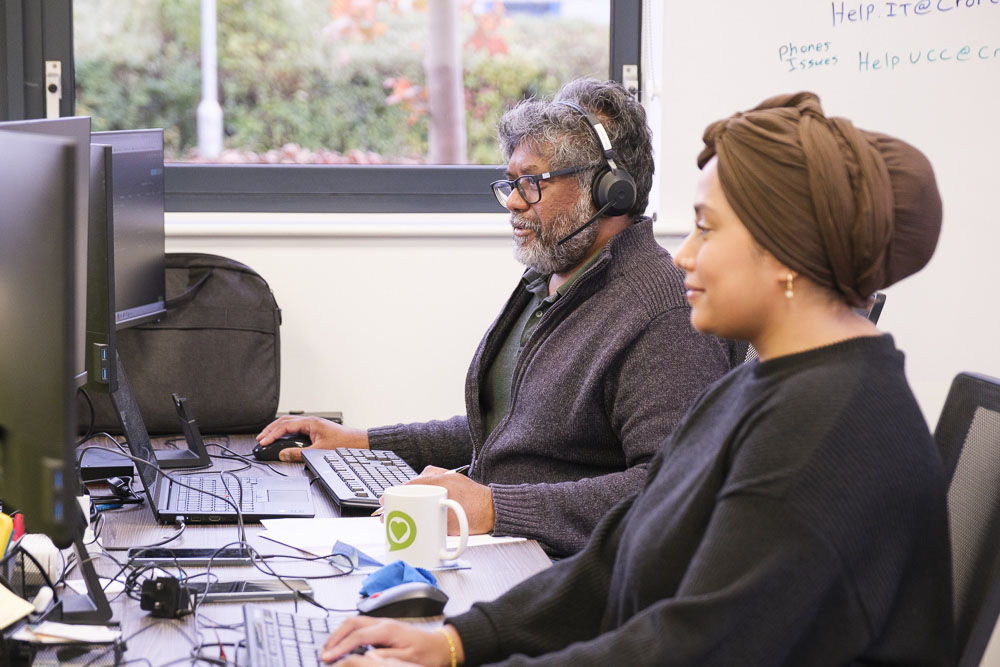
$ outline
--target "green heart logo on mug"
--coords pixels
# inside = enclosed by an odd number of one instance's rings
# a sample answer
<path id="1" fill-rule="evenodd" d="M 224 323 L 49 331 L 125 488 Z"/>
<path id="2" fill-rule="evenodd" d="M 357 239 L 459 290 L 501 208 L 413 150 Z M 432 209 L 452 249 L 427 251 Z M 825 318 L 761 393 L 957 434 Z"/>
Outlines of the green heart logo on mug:
<path id="1" fill-rule="evenodd" d="M 389 546 L 389 551 L 394 551 L 406 548 L 412 544 L 416 538 L 417 530 L 414 520 L 408 515 L 400 511 L 392 511 L 387 516 L 385 521 L 386 529 L 386 535 Z"/>

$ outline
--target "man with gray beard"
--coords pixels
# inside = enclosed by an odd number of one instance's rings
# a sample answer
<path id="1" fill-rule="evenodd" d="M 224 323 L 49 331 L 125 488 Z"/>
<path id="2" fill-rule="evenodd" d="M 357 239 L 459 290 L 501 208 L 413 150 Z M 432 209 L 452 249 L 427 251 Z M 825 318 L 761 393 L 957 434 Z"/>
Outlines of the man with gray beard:
<path id="1" fill-rule="evenodd" d="M 644 215 L 654 174 L 651 138 L 643 107 L 619 83 L 579 79 L 563 87 L 552 101 L 525 101 L 505 113 L 499 124 L 499 141 L 507 163 L 506 178 L 491 184 L 497 200 L 511 212 L 515 257 L 528 268 L 476 351 L 466 380 L 466 414 L 445 420 L 354 430 L 319 418 L 282 416 L 257 436 L 263 446 L 285 433 L 306 433 L 317 448 L 352 447 L 393 450 L 422 474 L 412 482 L 443 486 L 466 510 L 470 532 L 527 537 L 538 540 L 551 556 L 567 556 L 580 549 L 603 514 L 618 501 L 641 488 L 649 461 L 700 392 L 741 358 L 735 346 L 692 330 L 681 272 L 653 236 L 651 220 Z M 471 463 L 467 476 L 447 474 L 447 469 Z M 300 460 L 299 449 L 282 450 L 282 460 Z"/>

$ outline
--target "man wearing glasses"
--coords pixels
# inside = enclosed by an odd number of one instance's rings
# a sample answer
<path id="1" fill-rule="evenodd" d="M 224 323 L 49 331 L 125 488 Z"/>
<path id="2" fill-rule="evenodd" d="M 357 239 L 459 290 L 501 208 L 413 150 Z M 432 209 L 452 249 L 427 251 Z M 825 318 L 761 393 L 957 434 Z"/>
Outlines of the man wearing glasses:
<path id="1" fill-rule="evenodd" d="M 551 556 L 567 556 L 582 548 L 600 517 L 616 502 L 641 487 L 650 459 L 700 392 L 729 369 L 739 355 L 732 345 L 692 330 L 682 274 L 653 236 L 651 220 L 644 216 L 653 175 L 652 141 L 643 108 L 619 83 L 579 80 L 566 85 L 552 102 L 526 101 L 505 113 L 499 124 L 500 145 L 508 161 L 506 177 L 491 184 L 497 199 L 511 214 L 515 257 L 528 268 L 475 353 L 466 382 L 467 413 L 448 420 L 359 430 L 311 417 L 282 417 L 257 436 L 262 445 L 285 433 L 308 433 L 315 448 L 356 447 L 393 450 L 422 474 L 414 482 L 443 486 L 465 508 L 471 532 L 536 538 Z M 298 460 L 300 451 L 292 447 L 281 452 L 282 460 Z M 471 463 L 466 477 L 446 470 Z"/>

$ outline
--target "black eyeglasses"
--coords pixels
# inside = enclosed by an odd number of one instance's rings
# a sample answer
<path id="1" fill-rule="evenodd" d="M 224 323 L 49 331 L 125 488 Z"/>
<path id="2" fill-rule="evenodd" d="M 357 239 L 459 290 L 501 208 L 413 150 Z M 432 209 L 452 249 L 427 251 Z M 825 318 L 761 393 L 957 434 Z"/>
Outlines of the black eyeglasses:
<path id="1" fill-rule="evenodd" d="M 587 165 L 555 170 L 538 175 L 530 174 L 524 175 L 512 180 L 503 179 L 495 181 L 490 185 L 499 203 L 506 208 L 509 199 L 515 187 L 526 204 L 534 204 L 541 200 L 540 181 L 547 180 L 555 177 L 577 173 L 594 167 L 594 165 Z"/>

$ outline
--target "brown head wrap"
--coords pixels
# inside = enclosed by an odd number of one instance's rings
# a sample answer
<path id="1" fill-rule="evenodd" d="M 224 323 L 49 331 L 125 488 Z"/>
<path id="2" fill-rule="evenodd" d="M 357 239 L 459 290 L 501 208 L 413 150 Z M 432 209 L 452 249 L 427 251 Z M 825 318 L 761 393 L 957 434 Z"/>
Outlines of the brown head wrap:
<path id="1" fill-rule="evenodd" d="M 842 295 L 851 305 L 862 306 L 870 295 L 918 271 L 929 261 L 937 242 L 943 211 L 931 164 L 920 151 L 898 139 L 856 128 L 846 119 L 825 117 L 816 94 L 804 92 L 770 98 L 753 109 L 710 124 L 704 134 L 705 147 L 697 159 L 700 168 L 718 154 L 718 175 L 727 200 L 758 243 L 789 268 Z"/>

